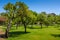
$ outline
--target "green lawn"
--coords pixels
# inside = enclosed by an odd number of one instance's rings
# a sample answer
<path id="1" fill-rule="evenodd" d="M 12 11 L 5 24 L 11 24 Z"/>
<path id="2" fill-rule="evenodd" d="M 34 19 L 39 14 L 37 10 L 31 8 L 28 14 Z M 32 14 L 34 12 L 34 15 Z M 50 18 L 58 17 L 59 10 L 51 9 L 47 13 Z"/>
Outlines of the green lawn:
<path id="1" fill-rule="evenodd" d="M 27 33 L 24 33 L 24 27 L 20 27 L 16 30 L 15 26 L 14 28 L 13 26 L 9 34 L 9 38 L 6 40 L 60 40 L 60 32 L 59 28 L 55 28 L 51 26 L 48 27 L 50 28 L 46 28 L 40 29 L 40 27 L 36 26 L 33 28 L 32 29 L 28 27 L 27 29 Z"/>

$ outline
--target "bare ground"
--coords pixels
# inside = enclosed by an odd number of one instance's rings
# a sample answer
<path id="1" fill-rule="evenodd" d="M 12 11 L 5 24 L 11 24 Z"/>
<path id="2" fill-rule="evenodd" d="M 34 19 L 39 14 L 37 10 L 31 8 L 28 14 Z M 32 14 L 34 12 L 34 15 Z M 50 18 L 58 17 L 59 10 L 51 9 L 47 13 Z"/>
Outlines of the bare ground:
<path id="1" fill-rule="evenodd" d="M 3 32 L 3 31 L 0 26 L 0 40 L 5 40 L 4 36 L 5 32 Z"/>

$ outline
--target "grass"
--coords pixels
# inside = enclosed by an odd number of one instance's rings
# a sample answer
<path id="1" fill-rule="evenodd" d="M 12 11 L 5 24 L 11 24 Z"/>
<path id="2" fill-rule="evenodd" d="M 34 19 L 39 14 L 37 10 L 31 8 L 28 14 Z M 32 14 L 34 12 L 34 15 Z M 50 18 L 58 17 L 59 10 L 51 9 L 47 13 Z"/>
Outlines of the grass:
<path id="1" fill-rule="evenodd" d="M 60 28 L 56 28 L 52 26 L 50 26 L 47 28 L 43 27 L 45 28 L 41 29 L 40 28 L 39 26 L 35 26 L 31 29 L 30 27 L 27 27 L 27 33 L 24 33 L 24 27 L 22 27 L 24 26 L 20 27 L 17 29 L 14 27 L 12 27 L 10 33 L 9 34 L 9 38 L 6 40 L 60 40 L 60 29 L 59 31 Z"/>

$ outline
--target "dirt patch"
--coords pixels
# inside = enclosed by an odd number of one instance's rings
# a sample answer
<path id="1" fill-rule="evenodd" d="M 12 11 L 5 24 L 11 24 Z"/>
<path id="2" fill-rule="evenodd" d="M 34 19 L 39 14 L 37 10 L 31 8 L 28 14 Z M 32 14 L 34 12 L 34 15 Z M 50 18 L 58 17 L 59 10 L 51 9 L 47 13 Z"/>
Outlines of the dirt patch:
<path id="1" fill-rule="evenodd" d="M 5 31 L 4 33 L 2 29 L 0 29 L 0 40 L 5 40 L 4 37 Z"/>
<path id="2" fill-rule="evenodd" d="M 4 40 L 6 39 L 0 38 L 0 40 Z"/>

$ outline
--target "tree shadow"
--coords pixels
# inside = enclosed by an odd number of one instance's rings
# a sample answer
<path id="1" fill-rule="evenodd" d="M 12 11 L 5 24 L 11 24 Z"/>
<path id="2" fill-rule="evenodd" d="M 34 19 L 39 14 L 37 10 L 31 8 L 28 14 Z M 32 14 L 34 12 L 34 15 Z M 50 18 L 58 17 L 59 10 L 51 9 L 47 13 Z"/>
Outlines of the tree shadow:
<path id="1" fill-rule="evenodd" d="M 40 28 L 28 27 L 30 29 L 42 29 Z"/>
<path id="2" fill-rule="evenodd" d="M 55 37 L 60 37 L 60 34 L 50 34 Z"/>
<path id="3" fill-rule="evenodd" d="M 26 33 L 23 31 L 17 31 L 13 32 L 9 32 L 9 37 L 15 37 L 25 34 L 29 33 L 31 32 L 26 32 Z"/>

